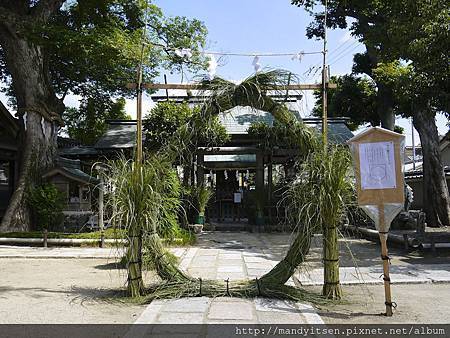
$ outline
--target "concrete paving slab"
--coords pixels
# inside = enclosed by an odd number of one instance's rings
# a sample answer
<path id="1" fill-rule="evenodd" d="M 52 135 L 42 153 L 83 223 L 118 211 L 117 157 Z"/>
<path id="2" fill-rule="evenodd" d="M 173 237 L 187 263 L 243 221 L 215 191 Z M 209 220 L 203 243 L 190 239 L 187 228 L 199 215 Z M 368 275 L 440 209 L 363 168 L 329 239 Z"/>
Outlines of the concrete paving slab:
<path id="1" fill-rule="evenodd" d="M 266 269 L 251 269 L 247 268 L 247 273 L 249 278 L 260 277 L 262 276 L 270 270 Z"/>
<path id="2" fill-rule="evenodd" d="M 217 261 L 217 265 L 220 266 L 242 266 L 244 265 L 244 261 L 241 259 L 218 259 Z"/>
<path id="3" fill-rule="evenodd" d="M 248 279 L 247 275 L 243 272 L 238 273 L 236 272 L 217 272 L 216 279 L 219 280 L 225 280 L 229 279 L 231 281 L 239 280 Z"/>
<path id="4" fill-rule="evenodd" d="M 210 320 L 254 320 L 255 316 L 253 304 L 249 301 L 244 300 L 238 301 L 227 301 L 219 300 L 215 299 L 212 303 L 209 310 L 207 317 Z"/>
<path id="5" fill-rule="evenodd" d="M 204 312 L 199 313 L 195 312 L 164 312 L 160 313 L 157 319 L 156 324 L 182 324 L 203 323 L 204 321 Z"/>
<path id="6" fill-rule="evenodd" d="M 296 308 L 295 302 L 290 301 L 273 299 L 261 298 L 256 298 L 254 301 L 256 311 L 263 312 L 278 312 L 282 313 L 291 312 L 295 313 L 299 312 L 297 306 Z"/>
<path id="7" fill-rule="evenodd" d="M 241 265 L 237 266 L 233 266 L 223 265 L 217 267 L 217 272 L 220 273 L 243 273 L 244 271 L 243 266 Z"/>
<path id="8" fill-rule="evenodd" d="M 208 308 L 210 304 L 210 299 L 206 297 L 198 297 L 194 298 L 184 298 L 172 300 L 170 302 L 166 301 L 160 309 L 160 311 L 165 312 L 189 313 L 196 312 L 200 313 L 204 313 Z"/>
<path id="9" fill-rule="evenodd" d="M 305 320 L 300 313 L 289 313 L 267 312 L 257 312 L 258 323 L 263 324 L 304 324 Z"/>

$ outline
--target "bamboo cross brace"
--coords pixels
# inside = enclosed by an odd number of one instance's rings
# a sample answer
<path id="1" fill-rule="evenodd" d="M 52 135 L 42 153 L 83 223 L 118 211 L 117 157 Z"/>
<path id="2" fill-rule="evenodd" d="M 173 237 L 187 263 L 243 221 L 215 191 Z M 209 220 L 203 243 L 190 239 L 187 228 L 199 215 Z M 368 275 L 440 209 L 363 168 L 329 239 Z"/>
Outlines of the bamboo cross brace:
<path id="1" fill-rule="evenodd" d="M 142 88 L 149 89 L 183 89 L 187 90 L 189 89 L 193 90 L 198 89 L 206 90 L 208 89 L 207 85 L 195 84 L 180 84 L 166 83 L 162 84 L 158 83 L 142 83 Z M 276 90 L 317 90 L 322 89 L 322 84 L 292 84 L 294 85 L 274 86 L 270 88 Z M 129 83 L 125 86 L 129 89 L 136 89 L 138 84 L 134 83 Z M 337 84 L 333 83 L 327 83 L 327 87 L 332 89 L 337 88 Z"/>

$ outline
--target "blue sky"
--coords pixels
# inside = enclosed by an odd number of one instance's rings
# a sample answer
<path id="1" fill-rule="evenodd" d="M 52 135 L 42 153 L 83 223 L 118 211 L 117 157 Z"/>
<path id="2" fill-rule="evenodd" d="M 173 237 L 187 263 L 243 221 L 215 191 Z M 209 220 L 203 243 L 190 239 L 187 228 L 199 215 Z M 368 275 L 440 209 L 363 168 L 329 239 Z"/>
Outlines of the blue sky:
<path id="1" fill-rule="evenodd" d="M 323 47 L 323 41 L 308 40 L 305 35 L 306 28 L 311 20 L 310 16 L 301 8 L 296 7 L 290 4 L 290 0 L 232 0 L 222 1 L 200 0 L 156 0 L 152 2 L 161 8 L 167 16 L 185 16 L 203 21 L 208 29 L 207 50 L 222 52 L 253 53 L 296 53 L 302 51 L 321 51 Z M 348 30 L 329 30 L 328 39 L 329 63 L 332 75 L 351 73 L 353 54 L 364 51 L 364 46 L 350 36 Z M 305 55 L 301 62 L 293 60 L 289 56 L 277 57 L 260 57 L 260 63 L 262 67 L 275 68 L 283 68 L 298 74 L 302 82 L 307 83 L 320 82 L 320 71 L 307 75 L 308 69 L 313 66 L 320 66 L 322 62 L 321 55 Z M 253 57 L 226 56 L 217 70 L 217 74 L 231 80 L 240 80 L 252 74 L 254 70 L 252 65 Z M 304 92 L 304 99 L 299 108 L 305 117 L 314 105 L 314 101 L 311 92 Z M 407 144 L 411 144 L 411 130 L 409 122 L 404 119 L 399 119 L 397 123 L 405 128 L 405 133 L 407 137 Z M 128 100 L 126 108 L 130 115 L 134 117 L 136 109 L 134 100 Z M 444 117 L 439 117 L 437 122 L 440 133 L 444 134 L 447 130 Z M 170 82 L 180 82 L 182 77 L 178 74 L 167 74 Z M 78 106 L 77 98 L 72 96 L 65 101 L 68 106 Z M 144 101 L 144 111 L 148 110 L 152 105 L 150 98 L 146 97 Z M 4 96 L 0 93 L 0 100 L 6 102 Z M 416 143 L 420 139 L 416 133 Z M 162 77 L 158 81 L 163 82 Z"/>
<path id="2" fill-rule="evenodd" d="M 168 15 L 183 15 L 189 17 L 195 17 L 204 22 L 209 31 L 207 49 L 222 52 L 230 52 L 249 53 L 260 52 L 293 53 L 303 51 L 322 51 L 323 44 L 321 40 L 308 40 L 305 36 L 305 29 L 310 21 L 309 15 L 302 9 L 291 5 L 289 0 L 244 0 L 238 1 L 234 0 L 222 1 L 191 0 L 187 1 L 154 1 Z M 276 57 L 261 57 L 261 65 L 273 68 L 285 68 L 301 76 L 309 67 L 322 62 L 321 55 L 310 55 L 303 58 L 302 62 L 294 61 L 288 56 Z M 253 73 L 252 57 L 229 56 L 226 64 L 218 70 L 218 74 L 230 79 L 238 80 Z M 329 38 L 329 50 L 333 51 L 344 42 L 355 52 L 364 50 L 360 43 L 351 39 L 347 31 L 342 30 L 330 31 Z M 332 65 L 333 73 L 345 73 L 351 69 L 351 58 L 343 58 Z M 316 79 L 321 78 L 318 73 Z"/>

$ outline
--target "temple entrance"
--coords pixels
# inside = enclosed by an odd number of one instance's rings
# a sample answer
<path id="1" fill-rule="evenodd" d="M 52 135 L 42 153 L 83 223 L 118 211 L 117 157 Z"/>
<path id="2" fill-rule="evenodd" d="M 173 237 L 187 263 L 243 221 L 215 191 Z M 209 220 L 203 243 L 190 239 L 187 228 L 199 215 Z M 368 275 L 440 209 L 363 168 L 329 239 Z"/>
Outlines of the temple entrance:
<path id="1" fill-rule="evenodd" d="M 210 223 L 214 224 L 216 228 L 222 229 L 226 228 L 231 229 L 243 229 L 247 230 L 249 223 L 255 208 L 255 204 L 252 198 L 252 192 L 254 195 L 255 189 L 254 179 L 256 171 L 253 169 L 238 169 L 234 170 L 226 169 L 211 170 L 208 176 L 208 184 L 211 184 L 214 194 L 208 209 L 208 215 Z"/>

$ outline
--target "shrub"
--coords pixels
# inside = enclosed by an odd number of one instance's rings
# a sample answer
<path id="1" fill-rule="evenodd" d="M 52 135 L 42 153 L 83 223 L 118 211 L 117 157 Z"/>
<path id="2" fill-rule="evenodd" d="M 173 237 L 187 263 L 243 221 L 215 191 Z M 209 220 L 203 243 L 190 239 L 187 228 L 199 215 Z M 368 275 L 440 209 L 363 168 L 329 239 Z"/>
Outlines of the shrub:
<path id="1" fill-rule="evenodd" d="M 36 187 L 30 191 L 29 198 L 29 202 L 35 215 L 37 223 L 37 228 L 42 229 L 46 229 L 48 230 L 54 226 L 58 220 L 62 219 L 62 212 L 64 205 L 64 195 L 52 184 L 47 183 Z"/>

